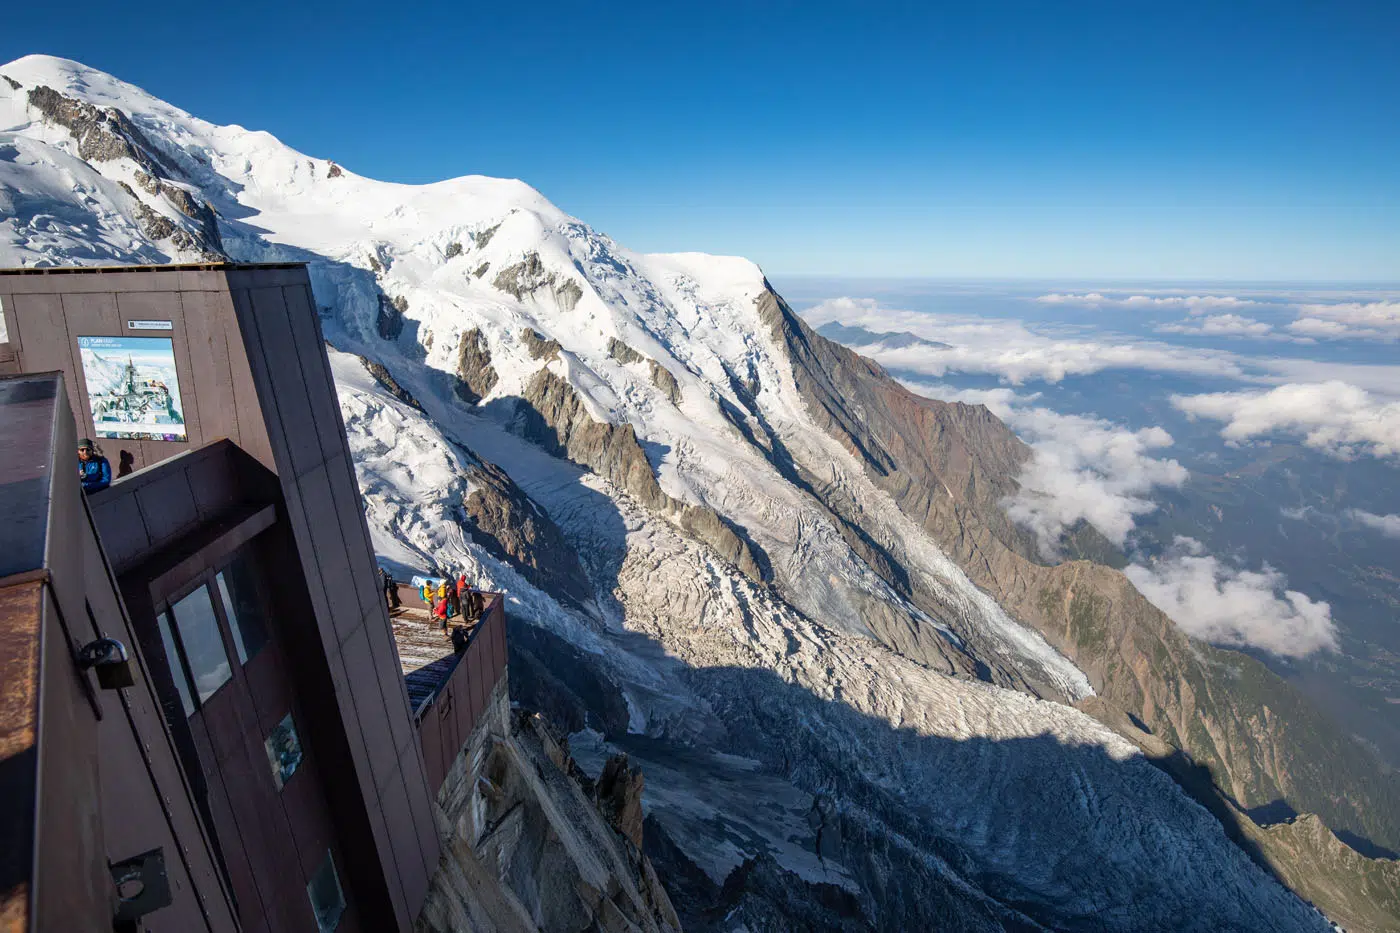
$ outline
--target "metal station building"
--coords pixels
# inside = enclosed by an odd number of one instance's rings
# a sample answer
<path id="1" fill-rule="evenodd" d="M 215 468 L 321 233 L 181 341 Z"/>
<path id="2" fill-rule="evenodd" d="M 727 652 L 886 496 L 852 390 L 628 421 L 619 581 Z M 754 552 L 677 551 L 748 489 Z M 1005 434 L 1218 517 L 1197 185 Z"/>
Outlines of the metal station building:
<path id="1" fill-rule="evenodd" d="M 0 270 L 0 828 L 0 932 L 109 930 L 196 931 L 411 931 L 441 854 L 433 804 L 444 775 L 491 702 L 504 696 L 505 630 L 500 596 L 492 599 L 462 651 L 445 644 L 408 664 L 396 648 L 306 270 L 301 264 Z M 77 437 L 92 437 L 113 464 L 111 488 L 84 495 L 75 470 Z"/>

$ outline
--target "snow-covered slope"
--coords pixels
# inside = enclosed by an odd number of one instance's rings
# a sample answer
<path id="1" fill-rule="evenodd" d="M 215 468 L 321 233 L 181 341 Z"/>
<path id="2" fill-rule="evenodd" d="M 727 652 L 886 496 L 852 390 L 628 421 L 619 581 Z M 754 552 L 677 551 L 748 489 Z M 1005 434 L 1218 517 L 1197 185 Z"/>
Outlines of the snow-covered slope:
<path id="1" fill-rule="evenodd" d="M 241 261 L 308 261 L 376 545 L 385 561 L 404 567 L 468 566 L 482 584 L 507 590 L 522 669 L 515 686 L 536 701 L 579 712 L 579 748 L 620 747 L 648 763 L 648 831 L 695 899 L 730 897 L 733 911 L 690 915 L 720 930 L 775 917 L 787 925 L 833 925 L 841 914 L 878 929 L 1108 928 L 1300 929 L 1319 927 L 1319 917 L 1253 865 L 1212 819 L 1124 740 L 1066 704 L 1092 692 L 1085 675 L 976 587 L 811 416 L 787 354 L 760 319 L 764 275 L 748 260 L 691 254 L 641 255 L 621 248 L 519 182 L 471 176 L 420 187 L 376 182 L 237 126 L 214 126 L 78 63 L 34 55 L 0 67 L 0 265 L 182 261 L 220 253 Z M 520 499 L 552 549 L 545 560 L 514 539 L 481 503 Z M 547 571 L 575 566 L 576 589 Z M 763 799 L 736 801 L 736 787 Z"/>

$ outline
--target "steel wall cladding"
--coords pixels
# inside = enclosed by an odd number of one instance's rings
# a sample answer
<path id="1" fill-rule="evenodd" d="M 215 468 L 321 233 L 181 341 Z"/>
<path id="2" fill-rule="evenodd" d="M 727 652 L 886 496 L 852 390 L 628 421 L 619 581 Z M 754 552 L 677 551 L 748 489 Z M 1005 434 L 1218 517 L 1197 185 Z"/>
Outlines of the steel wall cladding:
<path id="1" fill-rule="evenodd" d="M 187 442 L 99 439 L 116 472 L 124 451 L 137 473 L 225 437 L 276 475 L 280 522 L 286 520 L 290 543 L 287 556 L 306 585 L 298 599 L 306 632 L 292 653 L 326 672 L 325 696 L 311 702 L 334 722 L 337 736 L 323 743 L 332 760 L 323 763 L 357 792 L 334 788 L 337 806 L 358 810 L 335 815 L 361 863 L 351 874 L 378 873 L 365 887 L 383 892 L 382 912 L 365 903 L 364 926 L 410 931 L 440 854 L 430 804 L 436 785 L 430 788 L 377 579 L 373 552 L 306 268 L 296 264 L 271 266 L 224 265 L 93 270 L 0 270 L 0 300 L 9 340 L 0 346 L 0 371 L 62 370 L 79 436 L 95 434 L 77 347 L 78 336 L 170 338 L 185 415 Z M 179 503 L 164 500 L 153 491 L 110 505 L 102 529 L 124 561 L 137 561 L 176 540 L 224 505 L 217 487 L 197 483 Z M 129 321 L 169 320 L 170 330 L 131 328 Z"/>

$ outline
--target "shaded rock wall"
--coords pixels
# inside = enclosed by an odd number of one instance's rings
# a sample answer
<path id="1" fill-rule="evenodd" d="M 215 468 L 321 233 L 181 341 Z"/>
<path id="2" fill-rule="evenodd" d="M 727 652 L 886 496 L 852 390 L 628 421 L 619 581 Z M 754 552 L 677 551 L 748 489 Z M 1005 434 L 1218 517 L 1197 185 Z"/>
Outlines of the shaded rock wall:
<path id="1" fill-rule="evenodd" d="M 462 333 L 457 351 L 456 366 L 457 381 L 454 387 L 457 395 L 470 404 L 477 404 L 497 384 L 499 376 L 491 366 L 491 353 L 479 328 L 473 328 Z"/>
<path id="2" fill-rule="evenodd" d="M 679 933 L 682 926 L 658 877 L 638 845 L 615 829 L 597 806 L 590 782 L 577 769 L 564 746 L 533 713 L 511 713 L 504 679 L 492 695 L 489 711 L 451 767 L 433 807 L 444 852 L 414 929 L 420 933 L 575 931 L 593 930 L 611 933 Z"/>

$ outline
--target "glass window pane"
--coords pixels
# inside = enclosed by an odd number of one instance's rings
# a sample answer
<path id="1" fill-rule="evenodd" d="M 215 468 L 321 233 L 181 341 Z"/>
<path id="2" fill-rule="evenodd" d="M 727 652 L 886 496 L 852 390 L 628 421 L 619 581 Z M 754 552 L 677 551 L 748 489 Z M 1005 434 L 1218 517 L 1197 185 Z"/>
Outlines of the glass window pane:
<path id="1" fill-rule="evenodd" d="M 231 678 L 231 670 L 207 586 L 201 586 L 173 606 L 171 612 L 190 670 L 199 702 L 203 703 Z"/>
<path id="2" fill-rule="evenodd" d="M 161 613 L 157 619 L 163 644 L 169 667 L 187 717 L 193 713 L 195 708 L 183 663 L 179 656 L 166 613 Z"/>
<path id="3" fill-rule="evenodd" d="M 292 717 L 289 712 L 279 723 L 265 741 L 265 746 L 273 774 L 275 785 L 279 791 L 296 771 L 302 760 L 302 750 Z"/>
<path id="4" fill-rule="evenodd" d="M 216 575 L 216 580 L 233 635 L 240 662 L 246 664 L 251 657 L 255 656 L 267 640 L 267 627 L 252 570 L 252 565 L 246 558 L 240 557 Z"/>
<path id="5" fill-rule="evenodd" d="M 345 909 L 345 901 L 332 856 L 328 849 L 325 858 L 307 886 L 307 891 L 316 919 L 319 933 L 333 933 Z"/>

